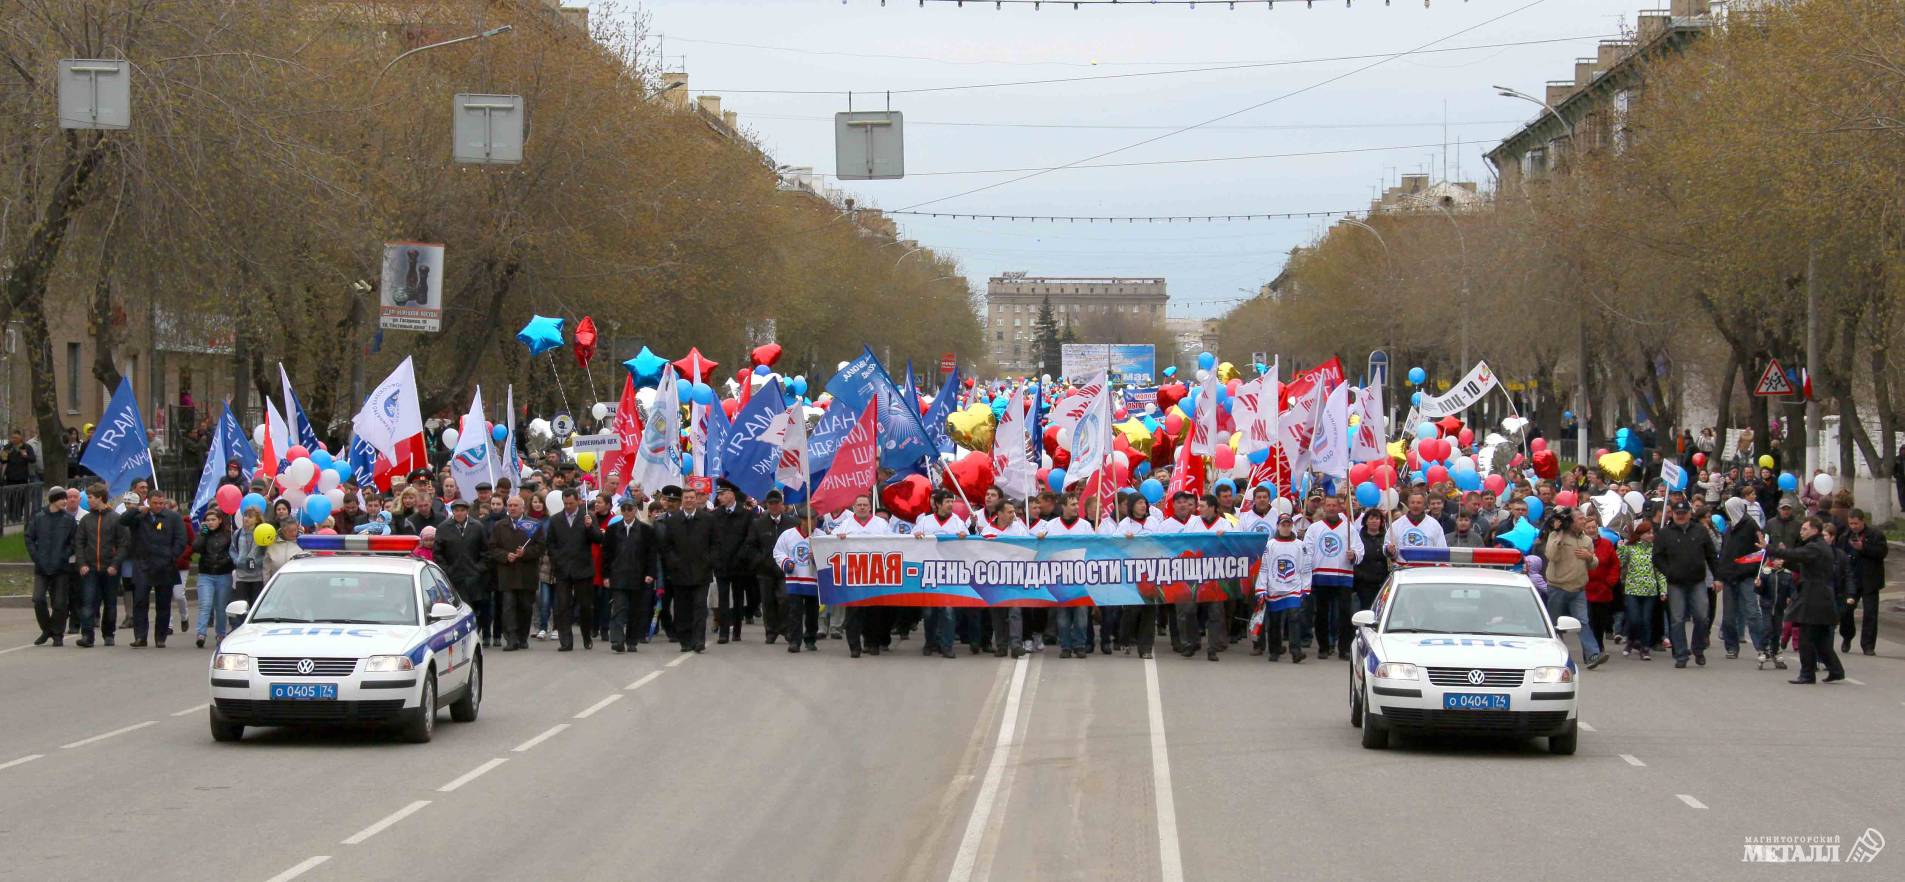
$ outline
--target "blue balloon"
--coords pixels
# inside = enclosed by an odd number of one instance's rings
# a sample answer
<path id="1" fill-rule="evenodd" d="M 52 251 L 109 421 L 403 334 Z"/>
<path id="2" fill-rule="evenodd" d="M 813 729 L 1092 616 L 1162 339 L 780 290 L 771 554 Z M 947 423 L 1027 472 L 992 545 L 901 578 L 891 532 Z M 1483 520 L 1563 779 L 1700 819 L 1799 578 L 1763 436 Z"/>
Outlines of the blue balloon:
<path id="1" fill-rule="evenodd" d="M 753 374 L 757 376 L 763 376 L 772 373 L 772 369 L 766 365 L 758 365 L 753 369 Z"/>
<path id="2" fill-rule="evenodd" d="M 1411 393 L 1411 404 L 1415 406 L 1420 406 L 1424 394 L 1419 390 Z"/>
<path id="3" fill-rule="evenodd" d="M 1149 476 L 1153 469 L 1149 460 L 1140 460 L 1138 464 L 1132 472 L 1137 477 L 1141 480 Z"/>
<path id="4" fill-rule="evenodd" d="M 1471 467 L 1466 470 L 1458 470 L 1451 473 L 1451 479 L 1458 489 L 1465 491 L 1473 491 L 1482 489 L 1482 477 Z M 1462 463 L 1458 462 L 1458 466 Z"/>
<path id="5" fill-rule="evenodd" d="M 629 370 L 638 388 L 652 388 L 658 386 L 663 370 L 669 365 L 668 361 L 653 352 L 645 345 L 637 355 L 623 362 L 624 367 Z"/>
<path id="6" fill-rule="evenodd" d="M 83 493 L 82 493 L 79 500 L 79 507 L 81 511 L 90 511 L 89 496 Z"/>
<path id="7" fill-rule="evenodd" d="M 1205 351 L 1199 354 L 1197 362 L 1200 369 L 1207 370 L 1213 369 L 1216 363 L 1214 355 L 1211 352 Z"/>
<path id="8" fill-rule="evenodd" d="M 1538 496 L 1529 495 L 1523 499 L 1527 507 L 1527 513 L 1526 518 L 1530 521 L 1539 521 L 1545 511 L 1545 506 Z"/>
<path id="9" fill-rule="evenodd" d="M 326 469 L 333 465 L 335 461 L 331 454 L 321 448 L 316 450 L 310 451 L 309 457 L 320 470 Z"/>
<path id="10" fill-rule="evenodd" d="M 499 424 L 492 427 L 491 432 L 492 441 L 496 443 L 502 443 L 508 436 L 508 429 L 506 425 Z"/>
<path id="11" fill-rule="evenodd" d="M 805 396 L 808 390 L 808 384 L 804 376 L 796 376 L 793 381 L 793 385 L 794 391 L 797 396 Z"/>
<path id="12" fill-rule="evenodd" d="M 1564 420 L 1571 421 L 1574 419 L 1574 413 L 1570 410 L 1564 410 L 1563 416 Z"/>
<path id="13" fill-rule="evenodd" d="M 1426 420 L 1417 423 L 1414 429 L 1414 434 L 1417 439 L 1426 440 L 1437 437 L 1438 430 L 1434 423 Z"/>
<path id="14" fill-rule="evenodd" d="M 563 345 L 564 341 L 563 334 L 564 318 L 553 318 L 536 315 L 516 334 L 518 340 L 528 348 L 532 357 L 537 356 Z"/>
<path id="15" fill-rule="evenodd" d="M 1177 374 L 1177 369 L 1175 365 L 1166 367 L 1162 372 L 1162 375 L 1168 378 L 1173 377 Z"/>
<path id="16" fill-rule="evenodd" d="M 1711 516 L 1711 520 L 1715 529 L 1722 532 L 1726 530 L 1727 526 L 1727 522 L 1724 516 L 1717 513 Z"/>
<path id="17" fill-rule="evenodd" d="M 1525 554 L 1530 552 L 1540 531 L 1526 518 L 1523 518 L 1510 530 L 1498 537 L 1498 541 L 1516 549 Z"/>
<path id="18" fill-rule="evenodd" d="M 1426 380 L 1426 373 L 1424 369 L 1420 367 L 1413 367 L 1409 369 L 1407 376 L 1409 382 L 1413 385 L 1422 385 Z"/>
<path id="19" fill-rule="evenodd" d="M 1063 492 L 1066 475 L 1065 469 L 1053 467 L 1048 474 L 1048 485 L 1053 492 Z"/>
<path id="20" fill-rule="evenodd" d="M 1366 508 L 1377 506 L 1381 502 L 1381 489 L 1373 481 L 1365 481 L 1357 485 L 1355 492 L 1355 498 L 1359 505 Z"/>
<path id="21" fill-rule="evenodd" d="M 708 384 L 696 382 L 691 386 L 691 395 L 694 402 L 704 405 L 711 405 L 715 403 L 716 397 L 712 388 Z"/>
<path id="22" fill-rule="evenodd" d="M 1143 481 L 1139 489 L 1147 501 L 1154 505 L 1160 502 L 1164 496 L 1164 485 L 1156 479 L 1152 478 Z"/>
<path id="23" fill-rule="evenodd" d="M 332 469 L 338 476 L 340 484 L 352 482 L 355 478 L 355 472 L 349 464 L 344 462 L 334 462 Z"/>
<path id="24" fill-rule="evenodd" d="M 322 524 L 330 515 L 332 511 L 332 503 L 327 497 L 320 495 L 307 496 L 300 519 L 308 527 L 315 528 Z"/>
<path id="25" fill-rule="evenodd" d="M 1248 461 L 1253 464 L 1261 464 L 1267 461 L 1270 454 L 1270 449 L 1266 447 L 1253 451 L 1247 455 Z"/>
<path id="26" fill-rule="evenodd" d="M 1186 419 L 1194 418 L 1198 406 L 1197 399 L 1201 396 L 1187 395 L 1179 401 L 1178 405 Z"/>
<path id="27" fill-rule="evenodd" d="M 1779 489 L 1784 492 L 1794 492 L 1797 488 L 1798 484 L 1797 477 L 1793 474 L 1789 472 L 1780 474 L 1777 480 Z"/>
<path id="28" fill-rule="evenodd" d="M 1227 412 L 1231 410 L 1232 400 L 1225 387 L 1219 386 L 1216 391 L 1217 403 L 1220 408 Z"/>
<path id="29" fill-rule="evenodd" d="M 245 510 L 254 508 L 261 513 L 265 513 L 269 511 L 267 500 L 262 494 L 253 492 L 245 495 L 241 501 L 240 509 L 241 513 Z"/>

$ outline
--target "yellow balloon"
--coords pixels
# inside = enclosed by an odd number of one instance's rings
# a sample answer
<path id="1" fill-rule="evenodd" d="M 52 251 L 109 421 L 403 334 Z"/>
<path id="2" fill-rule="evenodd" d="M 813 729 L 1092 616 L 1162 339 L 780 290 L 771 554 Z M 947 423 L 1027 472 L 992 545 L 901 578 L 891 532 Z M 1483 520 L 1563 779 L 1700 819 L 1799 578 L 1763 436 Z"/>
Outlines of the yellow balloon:
<path id="1" fill-rule="evenodd" d="M 1405 442 L 1401 440 L 1391 441 L 1387 446 L 1387 451 L 1391 459 L 1396 461 L 1402 463 L 1407 461 L 1407 448 Z"/>
<path id="2" fill-rule="evenodd" d="M 962 410 L 956 411 L 948 416 L 948 434 L 956 444 L 981 452 L 991 452 L 994 430 L 994 416 L 989 406 L 981 403 L 975 403 Z"/>
<path id="3" fill-rule="evenodd" d="M 1234 451 L 1238 450 L 1241 437 L 1239 433 L 1232 433 L 1227 440 L 1228 446 Z"/>
<path id="4" fill-rule="evenodd" d="M 1602 456 L 1597 461 L 1598 466 L 1609 479 L 1616 481 L 1624 480 L 1633 465 L 1633 455 L 1625 451 L 1615 451 Z"/>
<path id="5" fill-rule="evenodd" d="M 255 544 L 260 547 L 269 547 L 276 543 L 277 537 L 277 532 L 274 526 L 268 523 L 261 523 L 254 529 L 253 536 Z"/>
<path id="6" fill-rule="evenodd" d="M 1218 365 L 1216 373 L 1216 377 L 1219 383 L 1225 383 L 1240 376 L 1233 363 L 1229 362 L 1223 362 Z"/>
<path id="7" fill-rule="evenodd" d="M 1763 454 L 1758 459 L 1758 463 L 1761 468 L 1770 468 L 1774 467 L 1774 460 L 1772 456 Z"/>
<path id="8" fill-rule="evenodd" d="M 1125 438 L 1133 451 L 1141 455 L 1148 456 L 1153 447 L 1154 435 L 1141 419 L 1133 417 L 1121 423 L 1115 424 L 1114 429 Z"/>
<path id="9" fill-rule="evenodd" d="M 597 457 L 595 453 L 591 451 L 584 451 L 576 455 L 576 461 L 578 466 L 582 471 L 587 472 L 594 471 L 597 464 Z"/>

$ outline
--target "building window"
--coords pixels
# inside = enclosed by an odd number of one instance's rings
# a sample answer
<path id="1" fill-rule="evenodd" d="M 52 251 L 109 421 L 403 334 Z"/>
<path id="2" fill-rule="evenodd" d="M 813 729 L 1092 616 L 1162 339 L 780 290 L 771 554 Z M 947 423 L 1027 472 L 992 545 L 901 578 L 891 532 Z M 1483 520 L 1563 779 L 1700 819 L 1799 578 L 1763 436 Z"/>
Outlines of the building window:
<path id="1" fill-rule="evenodd" d="M 1004 341 L 1004 331 L 1000 331 L 995 333 L 995 341 Z"/>
<path id="2" fill-rule="evenodd" d="M 77 342 L 70 342 L 66 345 L 67 373 L 67 396 L 66 409 L 68 414 L 78 414 L 80 405 L 81 375 L 80 371 L 81 353 L 81 344 Z"/>

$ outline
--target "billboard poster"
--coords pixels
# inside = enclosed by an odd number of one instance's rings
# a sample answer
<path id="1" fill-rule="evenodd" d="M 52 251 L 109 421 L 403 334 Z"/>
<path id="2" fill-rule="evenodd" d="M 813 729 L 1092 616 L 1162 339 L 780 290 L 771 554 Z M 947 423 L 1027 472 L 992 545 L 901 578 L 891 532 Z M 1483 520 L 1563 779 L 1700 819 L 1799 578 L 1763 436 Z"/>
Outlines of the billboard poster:
<path id="1" fill-rule="evenodd" d="M 386 242 L 385 246 L 380 291 L 379 328 L 437 333 L 441 329 L 443 244 L 410 242 Z"/>
<path id="2" fill-rule="evenodd" d="M 1088 377 L 1104 370 L 1111 385 L 1129 385 L 1146 386 L 1155 382 L 1155 347 L 1151 344 L 1063 344 L 1061 348 L 1061 372 L 1068 377 Z"/>

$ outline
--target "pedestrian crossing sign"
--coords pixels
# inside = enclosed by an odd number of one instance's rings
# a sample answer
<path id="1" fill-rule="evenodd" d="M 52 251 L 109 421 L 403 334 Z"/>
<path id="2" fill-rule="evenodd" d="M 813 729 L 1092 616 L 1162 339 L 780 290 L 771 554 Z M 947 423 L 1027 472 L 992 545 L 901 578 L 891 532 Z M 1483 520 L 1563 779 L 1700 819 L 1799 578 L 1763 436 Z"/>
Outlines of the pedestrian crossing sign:
<path id="1" fill-rule="evenodd" d="M 1776 397 L 1791 396 L 1795 394 L 1795 388 L 1776 359 L 1769 359 L 1766 367 L 1753 390 L 1753 394 L 1757 396 Z"/>

